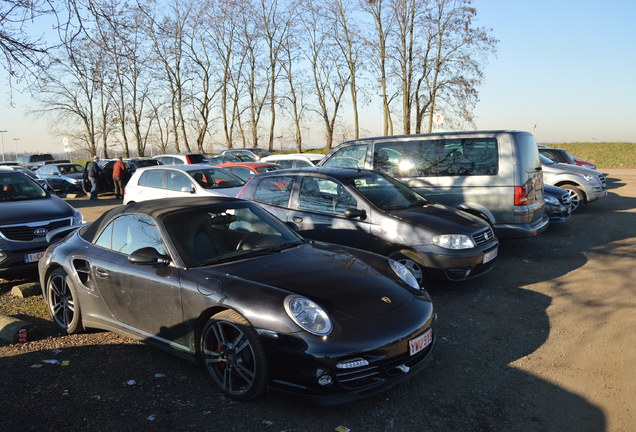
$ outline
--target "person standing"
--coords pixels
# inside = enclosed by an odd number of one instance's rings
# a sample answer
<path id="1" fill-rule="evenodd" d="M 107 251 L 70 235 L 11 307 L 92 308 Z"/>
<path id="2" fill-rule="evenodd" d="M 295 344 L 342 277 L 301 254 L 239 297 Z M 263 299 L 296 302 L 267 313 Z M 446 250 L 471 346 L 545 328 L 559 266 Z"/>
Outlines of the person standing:
<path id="1" fill-rule="evenodd" d="M 123 179 L 127 172 L 127 169 L 123 161 L 121 156 L 117 157 L 116 161 L 113 167 L 113 171 L 112 175 L 114 186 L 115 191 L 116 199 L 123 199 L 123 195 L 124 191 L 123 186 Z"/>
<path id="2" fill-rule="evenodd" d="M 100 159 L 99 156 L 95 155 L 92 162 L 89 163 L 88 170 L 88 174 L 89 180 L 91 184 L 90 199 L 93 200 L 98 200 L 99 180 L 99 176 L 101 169 L 98 163 Z"/>

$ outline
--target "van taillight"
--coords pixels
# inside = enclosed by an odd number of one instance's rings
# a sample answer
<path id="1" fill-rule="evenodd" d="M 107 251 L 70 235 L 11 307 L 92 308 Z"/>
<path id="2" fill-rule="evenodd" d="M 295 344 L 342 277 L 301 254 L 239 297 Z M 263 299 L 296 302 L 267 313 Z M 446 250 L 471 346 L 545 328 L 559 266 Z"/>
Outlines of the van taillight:
<path id="1" fill-rule="evenodd" d="M 528 202 L 528 197 L 527 192 L 525 187 L 517 186 L 514 189 L 514 204 L 515 206 L 526 205 Z"/>

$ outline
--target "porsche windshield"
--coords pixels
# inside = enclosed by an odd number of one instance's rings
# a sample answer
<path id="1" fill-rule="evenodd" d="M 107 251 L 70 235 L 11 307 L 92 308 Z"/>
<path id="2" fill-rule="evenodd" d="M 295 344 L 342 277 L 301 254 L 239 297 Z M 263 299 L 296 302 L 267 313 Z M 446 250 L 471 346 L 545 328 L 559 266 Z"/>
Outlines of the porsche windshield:
<path id="1" fill-rule="evenodd" d="M 172 214 L 164 218 L 164 225 L 182 260 L 187 267 L 199 267 L 277 251 L 304 243 L 302 238 L 280 221 L 256 206 L 243 204 L 230 207 L 219 206 L 200 208 Z"/>
<path id="2" fill-rule="evenodd" d="M 427 200 L 422 196 L 405 185 L 384 175 L 374 173 L 360 176 L 348 179 L 348 183 L 351 185 L 376 206 L 383 210 L 392 210 L 403 209 L 415 206 L 426 204 Z"/>

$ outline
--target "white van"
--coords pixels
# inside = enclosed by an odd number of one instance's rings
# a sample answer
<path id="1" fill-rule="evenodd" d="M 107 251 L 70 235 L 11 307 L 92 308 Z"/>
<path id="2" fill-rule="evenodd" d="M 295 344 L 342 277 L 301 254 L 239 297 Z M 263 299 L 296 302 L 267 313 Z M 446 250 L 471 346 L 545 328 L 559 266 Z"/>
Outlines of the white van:
<path id="1" fill-rule="evenodd" d="M 433 201 L 455 207 L 484 218 L 492 225 L 499 238 L 521 238 L 536 235 L 547 228 L 549 220 L 544 211 L 542 167 L 534 137 L 531 133 L 518 131 L 499 130 L 489 131 L 454 132 L 366 138 L 342 143 L 325 156 L 319 165 L 329 167 L 340 167 L 372 169 L 392 175 Z"/>

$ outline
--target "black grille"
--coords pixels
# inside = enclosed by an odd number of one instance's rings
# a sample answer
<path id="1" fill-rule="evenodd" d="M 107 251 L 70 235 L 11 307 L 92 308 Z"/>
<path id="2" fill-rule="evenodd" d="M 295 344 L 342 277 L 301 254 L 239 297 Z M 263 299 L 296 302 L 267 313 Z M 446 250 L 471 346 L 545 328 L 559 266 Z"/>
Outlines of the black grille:
<path id="1" fill-rule="evenodd" d="M 600 176 L 599 174 L 599 179 L 602 185 L 603 189 L 605 189 L 607 188 L 606 181 L 606 176 L 602 174 Z"/>
<path id="2" fill-rule="evenodd" d="M 47 232 L 58 228 L 70 226 L 71 224 L 71 218 L 47 222 L 46 221 L 33 223 L 28 225 L 20 225 L 4 226 L 0 227 L 0 233 L 9 240 L 20 241 L 24 241 L 43 240 Z M 46 231 L 41 234 L 36 234 L 35 231 L 44 228 Z"/>
<path id="3" fill-rule="evenodd" d="M 494 238 L 495 237 L 492 228 L 490 228 L 490 227 L 472 236 L 477 246 L 481 246 L 482 245 L 491 242 Z"/>

